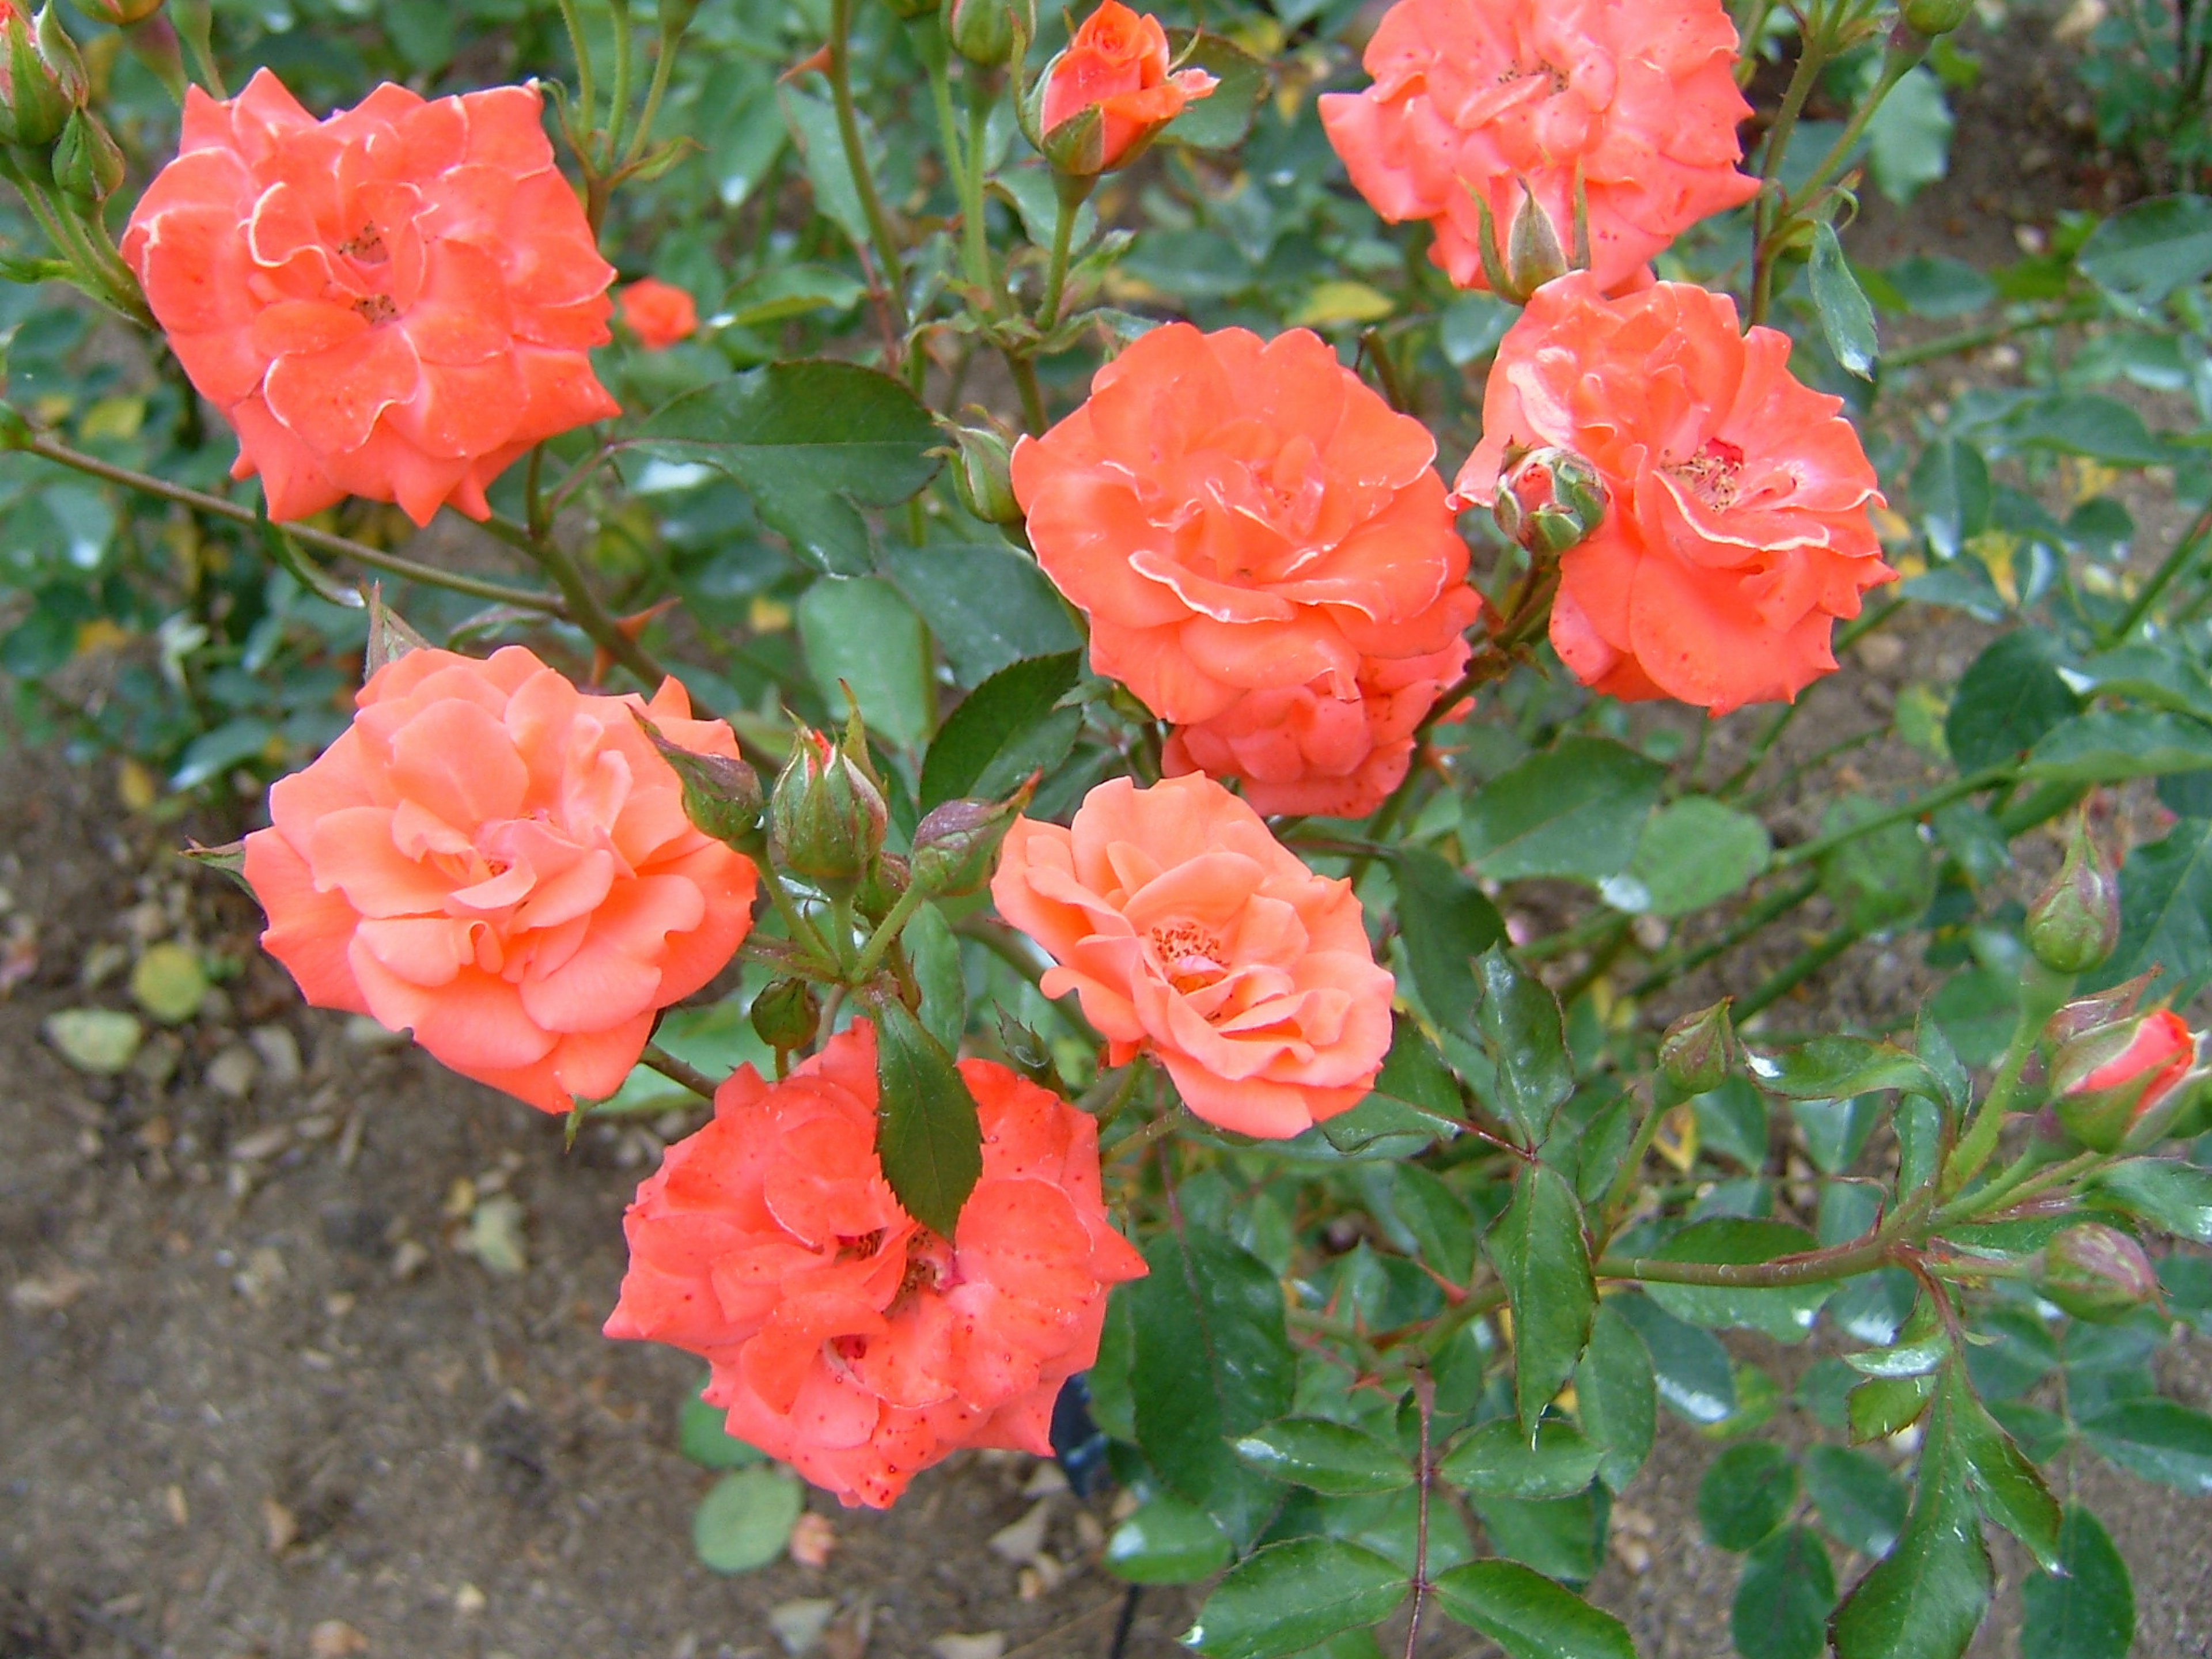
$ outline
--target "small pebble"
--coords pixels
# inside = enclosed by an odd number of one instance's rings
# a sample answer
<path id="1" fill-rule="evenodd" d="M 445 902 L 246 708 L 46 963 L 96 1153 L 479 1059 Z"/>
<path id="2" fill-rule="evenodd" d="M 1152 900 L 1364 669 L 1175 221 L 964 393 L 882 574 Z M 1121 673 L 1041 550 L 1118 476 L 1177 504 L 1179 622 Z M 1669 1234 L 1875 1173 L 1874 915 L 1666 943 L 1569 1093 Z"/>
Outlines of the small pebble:
<path id="1" fill-rule="evenodd" d="M 252 1048 L 235 1042 L 222 1049 L 208 1065 L 204 1078 L 208 1086 L 230 1099 L 243 1099 L 252 1092 L 261 1063 Z"/>

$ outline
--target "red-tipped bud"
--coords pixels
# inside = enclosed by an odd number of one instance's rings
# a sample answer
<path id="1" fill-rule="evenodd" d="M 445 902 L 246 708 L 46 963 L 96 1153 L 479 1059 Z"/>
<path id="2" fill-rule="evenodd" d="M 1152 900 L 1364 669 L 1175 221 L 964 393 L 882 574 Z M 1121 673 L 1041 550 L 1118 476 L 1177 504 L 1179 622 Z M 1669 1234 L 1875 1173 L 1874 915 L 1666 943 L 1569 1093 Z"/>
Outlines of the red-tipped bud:
<path id="1" fill-rule="evenodd" d="M 758 776 L 748 763 L 727 757 L 695 752 L 667 741 L 650 722 L 640 715 L 638 724 L 682 782 L 684 811 L 692 824 L 702 833 L 750 856 L 757 856 L 766 847 L 762 822 L 764 803 Z"/>
<path id="2" fill-rule="evenodd" d="M 2106 959 L 2118 942 L 2120 927 L 2120 898 L 2116 872 L 2090 832 L 2086 811 L 2077 816 L 2060 869 L 2029 908 L 2026 928 L 2027 941 L 2039 962 L 2057 974 L 2075 975 L 2090 971 Z"/>
<path id="3" fill-rule="evenodd" d="M 2115 1322 L 2140 1306 L 2157 1303 L 2161 1291 L 2154 1267 L 2136 1239 L 2108 1225 L 2083 1222 L 2057 1233 L 2046 1248 L 2039 1290 L 2045 1297 L 2074 1316 L 2097 1322 Z"/>
<path id="4" fill-rule="evenodd" d="M 2134 979 L 2103 991 L 2068 1002 L 2053 1015 L 2042 1030 L 2041 1041 L 2046 1050 L 2057 1050 L 2076 1038 L 2128 1020 L 2154 975 L 2148 972 Z"/>
<path id="5" fill-rule="evenodd" d="M 1702 1095 L 1719 1087 L 1729 1074 L 1738 1053 L 1727 999 L 1705 1009 L 1683 1017 L 1671 1024 L 1662 1036 L 1657 1052 L 1660 1074 L 1685 1097 Z"/>
<path id="6" fill-rule="evenodd" d="M 913 879 L 931 898 L 960 896 L 980 891 L 991 879 L 1000 847 L 1012 823 L 1029 803 L 1037 780 L 1034 775 L 1012 796 L 1000 803 L 960 799 L 938 805 L 921 819 L 915 832 L 910 860 Z"/>
<path id="7" fill-rule="evenodd" d="M 800 877 L 820 882 L 855 883 L 866 873 L 883 843 L 889 818 L 884 796 L 866 769 L 848 754 L 844 744 L 817 732 L 803 729 L 771 794 L 769 813 L 771 844 L 780 863 Z"/>
<path id="8" fill-rule="evenodd" d="M 2189 1096 L 2182 1083 L 2190 1078 L 2197 1056 L 2197 1039 L 2179 1015 L 2163 1010 L 2090 1031 L 2063 1045 L 2051 1061 L 2053 1108 L 2068 1133 L 2083 1146 L 2103 1153 L 2139 1147 L 2158 1139 Z"/>
<path id="9" fill-rule="evenodd" d="M 1583 541 L 1602 525 L 1607 507 L 1607 494 L 1595 468 L 1581 456 L 1564 448 L 1547 447 L 1529 450 L 1508 466 L 1500 479 L 1492 509 L 1501 532 L 1536 556 L 1555 557 Z"/>
<path id="10" fill-rule="evenodd" d="M 82 0 L 79 9 L 123 28 L 139 22 L 160 12 L 167 0 Z"/>
<path id="11" fill-rule="evenodd" d="M 82 59 L 50 5 L 32 19 L 9 3 L 0 20 L 0 143 L 31 149 L 45 149 L 60 136 L 71 113 L 83 106 L 88 95 L 88 79 Z"/>

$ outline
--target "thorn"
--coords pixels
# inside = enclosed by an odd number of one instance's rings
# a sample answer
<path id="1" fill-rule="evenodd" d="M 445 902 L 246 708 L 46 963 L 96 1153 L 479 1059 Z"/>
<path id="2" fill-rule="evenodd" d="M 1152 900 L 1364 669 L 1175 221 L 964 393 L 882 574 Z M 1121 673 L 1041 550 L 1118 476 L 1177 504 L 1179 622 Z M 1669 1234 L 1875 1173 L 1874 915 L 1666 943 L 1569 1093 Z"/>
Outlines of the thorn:
<path id="1" fill-rule="evenodd" d="M 646 628 L 656 618 L 681 603 L 680 595 L 671 595 L 644 610 L 627 617 L 616 619 L 615 627 L 623 636 L 634 642 L 639 639 Z M 616 665 L 616 660 L 605 647 L 595 644 L 588 683 L 594 686 L 600 685 Z"/>

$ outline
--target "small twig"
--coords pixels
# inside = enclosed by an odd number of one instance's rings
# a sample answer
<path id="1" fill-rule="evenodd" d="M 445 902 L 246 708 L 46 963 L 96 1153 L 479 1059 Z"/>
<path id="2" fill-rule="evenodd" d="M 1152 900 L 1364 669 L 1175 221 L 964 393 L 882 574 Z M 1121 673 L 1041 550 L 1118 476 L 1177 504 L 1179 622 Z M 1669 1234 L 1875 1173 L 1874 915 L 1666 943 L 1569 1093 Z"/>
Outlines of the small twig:
<path id="1" fill-rule="evenodd" d="M 711 1103 L 714 1098 L 718 1085 L 705 1073 L 670 1053 L 656 1043 L 647 1042 L 641 1056 L 643 1062 L 671 1080 Z"/>
<path id="2" fill-rule="evenodd" d="M 1404 1659 L 1415 1659 L 1425 1599 L 1430 1587 L 1427 1577 L 1431 1500 L 1434 1474 L 1431 1457 L 1431 1434 L 1434 1404 L 1434 1383 L 1425 1365 L 1415 1364 L 1409 1376 L 1419 1413 L 1419 1436 L 1416 1468 L 1418 1497 L 1415 1562 L 1412 1579 L 1413 1603 L 1404 1651 Z"/>

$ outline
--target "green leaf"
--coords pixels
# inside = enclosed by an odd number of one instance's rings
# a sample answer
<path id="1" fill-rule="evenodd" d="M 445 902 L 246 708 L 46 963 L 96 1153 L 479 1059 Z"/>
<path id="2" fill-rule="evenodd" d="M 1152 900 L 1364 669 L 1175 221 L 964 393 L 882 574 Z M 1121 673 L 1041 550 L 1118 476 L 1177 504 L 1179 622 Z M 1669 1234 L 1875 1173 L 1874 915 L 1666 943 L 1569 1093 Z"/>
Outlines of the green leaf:
<path id="1" fill-rule="evenodd" d="M 1787 1452 L 1769 1441 L 1752 1440 L 1725 1449 L 1709 1466 L 1698 1488 L 1696 1508 L 1705 1538 L 1717 1547 L 1741 1553 L 1751 1549 L 1784 1524 L 1794 1506 L 1798 1491 L 1797 1468 Z"/>
<path id="2" fill-rule="evenodd" d="M 1860 933 L 1873 933 L 1919 918 L 1936 894 L 1936 875 L 1934 860 L 1915 823 L 1897 820 L 1832 847 L 1817 859 L 1821 888 L 1844 924 Z M 1846 796 L 1832 802 L 1822 817 L 1823 835 L 1839 834 L 1885 815 L 1886 809 L 1863 796 Z"/>
<path id="3" fill-rule="evenodd" d="M 1748 1069 L 1766 1091 L 1792 1100 L 1831 1099 L 1893 1090 L 1942 1098 L 1942 1084 L 1922 1061 L 1909 1052 L 1893 1044 L 1853 1036 L 1820 1037 L 1751 1058 Z"/>
<path id="4" fill-rule="evenodd" d="M 2079 1504 L 2066 1510 L 2059 1542 L 2060 1574 L 2032 1574 L 2021 1583 L 2021 1659 L 2125 1659 L 2135 1642 L 2136 1600 L 2126 1564 L 2094 1516 Z"/>
<path id="5" fill-rule="evenodd" d="M 1455 1285 L 1466 1285 L 1472 1277 L 1475 1243 L 1474 1219 L 1464 1203 L 1437 1175 L 1415 1164 L 1402 1163 L 1389 1166 L 1389 1209 L 1425 1263 Z"/>
<path id="6" fill-rule="evenodd" d="M 1496 1065 L 1496 1098 L 1487 1103 L 1519 1126 L 1525 1146 L 1533 1146 L 1541 1141 L 1555 1111 L 1574 1091 L 1573 1064 L 1566 1050 L 1561 1013 L 1556 997 L 1540 978 L 1520 971 L 1502 945 L 1493 945 L 1473 964 L 1480 999 L 1475 1008 L 1476 1025 L 1486 1052 Z"/>
<path id="7" fill-rule="evenodd" d="M 1693 1097 L 1691 1103 L 1697 1122 L 1700 1148 L 1729 1158 L 1753 1173 L 1763 1169 L 1768 1158 L 1770 1123 L 1765 1099 L 1758 1089 L 1741 1077 L 1730 1076 L 1717 1089 Z"/>
<path id="8" fill-rule="evenodd" d="M 878 1148 L 885 1179 L 909 1215 L 947 1240 L 953 1238 L 961 1210 L 982 1171 L 981 1139 L 977 1106 L 951 1054 L 896 999 L 885 999 L 875 1007 L 879 1090 Z"/>
<path id="9" fill-rule="evenodd" d="M 1816 226 L 1808 270 L 1810 291 L 1824 338 L 1838 362 L 1848 372 L 1862 379 L 1869 379 L 1881 348 L 1873 310 L 1851 270 L 1832 224 L 1824 221 Z"/>
<path id="10" fill-rule="evenodd" d="M 1954 437 L 1929 444 L 1916 465 L 1910 483 L 1911 495 L 1921 509 L 1923 526 L 1931 549 L 1940 561 L 1956 560 L 1966 544 L 1988 528 L 1993 493 L 1986 460 L 1978 448 Z"/>
<path id="11" fill-rule="evenodd" d="M 2160 987 L 2185 998 L 2212 977 L 2212 820 L 2184 818 L 2161 841 L 2131 850 L 2120 872 L 2121 933 L 2113 955 L 2084 982 L 2087 989 L 2115 984 L 2149 970 L 2160 973 Z"/>
<path id="12" fill-rule="evenodd" d="M 1573 1371 L 1584 1347 L 1596 1310 L 1596 1296 L 1579 1206 L 1565 1179 L 1548 1164 L 1524 1163 L 1516 1177 L 1513 1198 L 1486 1238 L 1486 1249 L 1507 1289 L 1514 1324 L 1515 1392 L 1522 1432 L 1534 1437 L 1540 1415 Z"/>
<path id="13" fill-rule="evenodd" d="M 720 1574 L 742 1574 L 769 1565 L 782 1555 L 792 1528 L 804 1508 L 804 1491 L 799 1482 L 781 1467 L 760 1466 L 723 1474 L 700 1503 L 693 1520 L 693 1546 L 697 1558 L 708 1570 Z"/>
<path id="14" fill-rule="evenodd" d="M 1765 825 L 1757 818 L 1702 796 L 1686 798 L 1659 809 L 1646 820 L 1625 873 L 1602 881 L 1601 892 L 1608 904 L 1625 912 L 1671 916 L 1685 915 L 1735 895 L 1767 869 L 1773 847 Z"/>
<path id="15" fill-rule="evenodd" d="M 2085 694 L 2115 696 L 2212 721 L 2212 682 L 2178 650 L 2133 645 L 2100 654 L 2077 669 L 2066 671 L 2069 684 Z"/>
<path id="16" fill-rule="evenodd" d="M 1903 1529 L 1909 1509 L 1909 1495 L 1904 1485 L 1875 1457 L 1859 1449 L 1824 1444 L 1808 1447 L 1803 1455 L 1803 1478 L 1807 1492 L 1822 1528 L 1844 1547 L 1874 1558 L 1887 1553 Z"/>
<path id="17" fill-rule="evenodd" d="M 1887 1437 L 1901 1431 L 1921 1416 L 1936 1391 L 1936 1376 L 1932 1371 L 1904 1377 L 1872 1377 L 1853 1388 L 1847 1400 L 1847 1413 L 1850 1437 L 1856 1445 Z"/>
<path id="18" fill-rule="evenodd" d="M 2083 1421 L 2080 1425 L 2089 1443 L 2108 1461 L 2140 1477 L 2196 1494 L 2212 1493 L 2212 1418 L 2172 1400 L 2154 1396 L 2123 1400 Z"/>
<path id="19" fill-rule="evenodd" d="M 2075 255 L 2075 266 L 2100 287 L 2143 308 L 2158 306 L 2177 289 L 2191 287 L 2212 272 L 2212 202 L 2203 196 L 2183 194 L 2137 202 L 2098 226 Z"/>
<path id="20" fill-rule="evenodd" d="M 1133 1583 L 1194 1583 L 1210 1577 L 1235 1558 L 1235 1545 L 1204 1510 L 1173 1494 L 1163 1492 L 1145 1502 L 1118 1525 L 1107 1541 L 1104 1561 L 1109 1572 Z"/>
<path id="21" fill-rule="evenodd" d="M 2059 671 L 2066 658 L 2063 646 L 2052 635 L 2039 629 L 2021 629 L 1999 637 L 1983 650 L 1960 682 L 1944 727 L 1947 744 L 1962 775 L 2010 761 L 2026 753 L 2047 732 L 2079 713 L 2081 702 Z"/>
<path id="22" fill-rule="evenodd" d="M 917 1015 L 927 1030 L 949 1052 L 957 1053 L 965 1030 L 968 1006 L 959 943 L 936 903 L 924 903 L 908 921 L 899 939 L 922 997 Z"/>
<path id="23" fill-rule="evenodd" d="M 1034 559 L 1005 545 L 930 545 L 923 547 L 898 546 L 885 550 L 884 572 L 924 617 L 963 687 L 975 687 L 1015 662 L 1077 652 L 1083 643 L 1063 605 Z"/>
<path id="24" fill-rule="evenodd" d="M 1218 1659 L 1275 1659 L 1315 1645 L 1343 1631 L 1377 1624 L 1397 1607 L 1409 1589 L 1405 1571 L 1372 1550 L 1334 1538 L 1300 1538 L 1269 1545 L 1237 1565 L 1208 1596 L 1191 1629 L 1182 1638 L 1184 1644 Z"/>
<path id="25" fill-rule="evenodd" d="M 2008 444 L 2084 456 L 2122 467 L 2136 468 L 2167 464 L 2175 459 L 2175 450 L 2150 432 L 2141 416 L 2131 405 L 2108 396 L 2071 391 L 2037 398 L 2012 410 L 1998 428 Z"/>
<path id="26" fill-rule="evenodd" d="M 687 392 L 658 410 L 641 427 L 633 447 L 664 459 L 713 465 L 744 487 L 768 526 L 788 538 L 798 556 L 828 574 L 863 577 L 874 568 L 869 532 L 858 508 L 897 506 L 927 485 L 938 471 L 939 434 L 925 409 L 902 382 L 850 362 L 805 360 L 771 364 Z"/>
<path id="27" fill-rule="evenodd" d="M 1992 303 L 1997 297 L 1994 286 L 1969 264 L 1943 256 L 1913 256 L 1899 261 L 1880 273 L 1914 315 L 1936 318 L 1970 314 Z"/>
<path id="28" fill-rule="evenodd" d="M 1966 1465 L 1943 1404 L 1939 1401 L 1930 1419 L 1917 1470 L 1918 1498 L 1902 1534 L 1891 1553 L 1861 1579 L 1835 1613 L 1830 1632 L 1838 1659 L 1957 1659 L 1964 1653 L 1989 1604 L 1992 1581 L 1991 1564 L 1967 1486 Z"/>
<path id="29" fill-rule="evenodd" d="M 1975 1397 L 1962 1366 L 1954 1361 L 1948 1369 L 1942 1383 L 1972 1486 L 1985 1515 L 2013 1534 L 2046 1572 L 2057 1569 L 2062 1511 L 2038 1471 Z"/>
<path id="30" fill-rule="evenodd" d="M 1864 1147 L 1881 1115 L 1880 1099 L 1869 1095 L 1841 1099 L 1795 1100 L 1790 1105 L 1808 1157 L 1823 1173 L 1837 1176 L 1851 1166 Z"/>
<path id="31" fill-rule="evenodd" d="M 801 597 L 796 611 L 799 636 L 818 691 L 833 711 L 845 706 L 843 688 L 848 686 L 871 732 L 904 749 L 920 749 L 933 727 L 935 697 L 927 631 L 921 618 L 894 586 L 878 578 L 818 580 Z"/>
<path id="32" fill-rule="evenodd" d="M 1290 1412 L 1295 1390 L 1296 1359 L 1286 1334 L 1283 1289 L 1266 1265 L 1218 1233 L 1188 1224 L 1162 1231 L 1146 1249 L 1149 1276 L 1127 1288 L 1135 1344 L 1130 1376 L 1138 1443 L 1163 1480 L 1182 1496 L 1207 1508 L 1234 1537 L 1278 1489 L 1237 1459 L 1224 1437 L 1245 1436 Z"/>
<path id="33" fill-rule="evenodd" d="M 1243 142 L 1272 80 L 1267 65 L 1222 36 L 1177 28 L 1168 31 L 1170 48 L 1178 65 L 1205 70 L 1215 76 L 1217 83 L 1210 95 L 1192 103 L 1161 132 L 1159 141 L 1206 149 L 1230 149 Z"/>
<path id="34" fill-rule="evenodd" d="M 1353 1109 L 1325 1121 L 1320 1127 L 1322 1136 L 1340 1152 L 1355 1154 L 1390 1138 L 1417 1135 L 1425 1141 L 1452 1139 L 1467 1127 L 1455 1079 L 1434 1044 L 1409 1014 L 1394 1012 L 1392 1044 L 1370 1095 Z"/>
<path id="35" fill-rule="evenodd" d="M 1633 1642 L 1620 1622 L 1552 1580 L 1524 1566 L 1507 1561 L 1492 1559 L 1468 1563 L 1438 1576 L 1435 1584 L 1437 1603 L 1447 1616 L 1491 1639 L 1511 1659 L 1636 1659 Z"/>
<path id="36" fill-rule="evenodd" d="M 1331 1495 L 1357 1495 L 1395 1491 L 1412 1485 L 1414 1476 L 1407 1459 L 1393 1447 L 1358 1427 L 1323 1419 L 1290 1417 L 1272 1423 L 1232 1443 L 1235 1454 L 1268 1478 Z"/>
<path id="37" fill-rule="evenodd" d="M 1054 705 L 1075 684 L 1080 668 L 1080 653 L 1071 651 L 1055 655 L 1023 659 L 995 672 L 972 692 L 947 719 L 925 757 L 920 781 L 920 806 L 926 812 L 945 801 L 963 797 L 991 798 L 1008 793 L 1033 770 L 1054 765 L 1066 755 L 1082 719 L 1079 710 L 1055 711 Z"/>
<path id="38" fill-rule="evenodd" d="M 866 285 L 848 273 L 826 266 L 803 263 L 769 268 L 731 292 L 720 308 L 731 326 L 753 329 L 818 311 L 845 312 L 858 305 L 867 291 Z"/>
<path id="39" fill-rule="evenodd" d="M 855 247 L 866 247 L 870 241 L 870 227 L 855 185 L 834 106 L 828 100 L 783 86 L 777 88 L 793 140 L 801 155 L 817 210 L 837 224 Z M 862 159 L 880 176 L 884 145 L 863 115 L 861 131 Z"/>
<path id="40" fill-rule="evenodd" d="M 1598 1476 L 1615 1494 L 1623 1492 L 1650 1455 L 1656 1435 L 1656 1387 L 1651 1358 L 1642 1339 L 1618 1310 L 1616 1298 L 1601 1301 L 1591 1328 L 1590 1340 L 1575 1374 L 1577 1406 L 1584 1434 L 1601 1451 Z"/>
<path id="41" fill-rule="evenodd" d="M 1679 1319 L 1643 1293 L 1607 1297 L 1603 1305 L 1606 1311 L 1620 1316 L 1643 1341 L 1650 1357 L 1658 1397 L 1676 1413 L 1695 1425 L 1711 1425 L 1734 1416 L 1739 1405 L 1734 1376 L 1727 1351 L 1711 1333 Z"/>
<path id="42" fill-rule="evenodd" d="M 1945 177 L 1954 123 L 1939 79 L 1924 66 L 1907 70 L 1876 109 L 1867 126 L 1870 172 L 1883 195 L 1900 205 L 1909 203 L 1922 186 Z"/>
<path id="43" fill-rule="evenodd" d="M 1657 800 L 1666 775 L 1663 768 L 1620 744 L 1595 737 L 1565 737 L 1550 751 L 1532 755 L 1491 781 L 1467 804 L 1462 820 L 1462 848 L 1483 875 L 1496 881 L 1539 876 L 1572 877 L 1596 883 L 1624 871 L 1634 854 L 1645 818 Z"/>
<path id="44" fill-rule="evenodd" d="M 726 1413 L 695 1395 L 686 1397 L 679 1415 L 678 1447 L 682 1455 L 693 1463 L 709 1469 L 726 1470 L 744 1468 L 763 1462 L 766 1455 L 751 1444 L 728 1434 L 725 1426 Z"/>
<path id="45" fill-rule="evenodd" d="M 2131 1158 L 2103 1166 L 2091 1173 L 2086 1185 L 2094 1194 L 2168 1232 L 2202 1243 L 2212 1243 L 2212 1171 L 2180 1159 Z"/>
<path id="46" fill-rule="evenodd" d="M 1810 1333 L 1819 1310 L 1838 1285 L 1824 1282 L 1776 1288 L 1747 1288 L 1648 1283 L 1645 1290 L 1662 1308 L 1690 1323 L 1716 1328 L 1737 1327 L 1759 1330 L 1785 1344 L 1803 1340 Z M 1696 1223 L 1672 1237 L 1655 1253 L 1655 1260 L 1675 1262 L 1756 1264 L 1816 1249 L 1816 1240 L 1803 1229 L 1784 1222 L 1723 1217 Z"/>
<path id="47" fill-rule="evenodd" d="M 1730 1626 L 1735 1649 L 1747 1659 L 1816 1659 L 1825 1650 L 1827 1620 L 1836 1601 L 1837 1589 L 1832 1564 L 1818 1536 L 1803 1527 L 1790 1527 L 1765 1540 L 1747 1557 L 1732 1607 Z"/>
<path id="48" fill-rule="evenodd" d="M 1514 1420 L 1499 1419 L 1466 1431 L 1447 1449 L 1438 1470 L 1450 1482 L 1480 1494 L 1527 1499 L 1547 1499 L 1571 1497 L 1588 1488 L 1605 1455 L 1571 1425 L 1551 1419 L 1540 1423 L 1533 1446 Z"/>
<path id="49" fill-rule="evenodd" d="M 1472 962 L 1504 939 L 1504 921 L 1489 899 L 1437 854 L 1423 847 L 1398 848 L 1391 859 L 1398 891 L 1398 921 L 1414 985 L 1429 1015 L 1440 1024 L 1473 1035 L 1472 1015 L 1478 994 Z"/>
<path id="50" fill-rule="evenodd" d="M 2027 781 L 2051 783 L 2100 783 L 2212 769 L 2212 728 L 2197 720 L 2158 709 L 2097 709 L 2057 726 L 2035 744 L 2021 775 Z"/>

